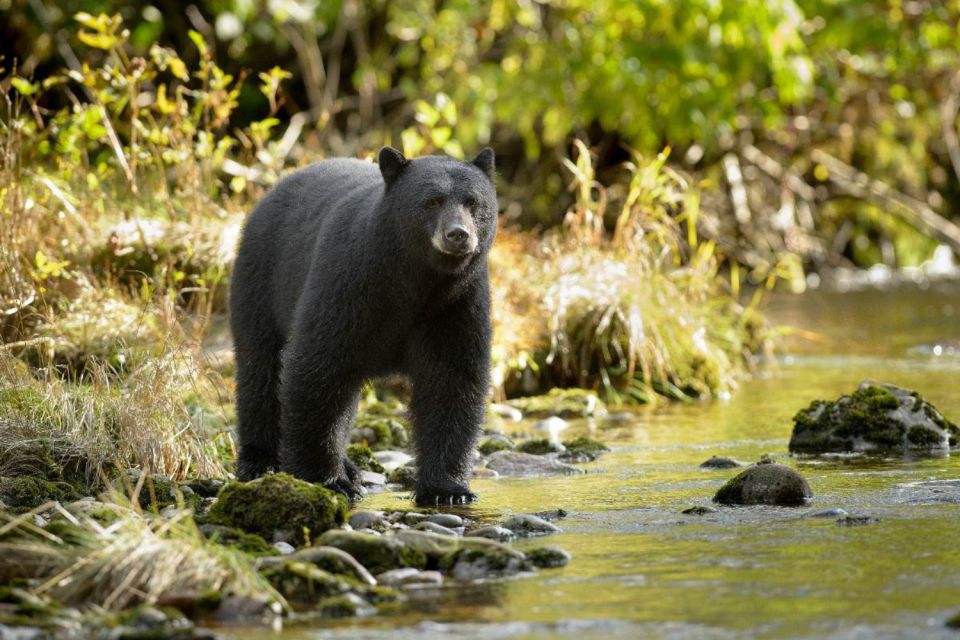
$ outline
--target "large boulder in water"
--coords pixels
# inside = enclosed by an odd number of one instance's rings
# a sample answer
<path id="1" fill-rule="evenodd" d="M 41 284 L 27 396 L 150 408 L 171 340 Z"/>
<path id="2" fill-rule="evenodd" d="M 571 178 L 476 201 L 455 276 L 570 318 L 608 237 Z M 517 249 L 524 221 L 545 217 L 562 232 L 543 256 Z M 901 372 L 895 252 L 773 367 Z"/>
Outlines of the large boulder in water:
<path id="1" fill-rule="evenodd" d="M 791 452 L 811 453 L 883 450 L 890 451 L 948 451 L 951 446 L 957 446 L 960 428 L 949 421 L 917 393 L 892 385 L 866 381 L 852 395 L 845 395 L 834 401 L 816 401 L 796 414 L 789 448 Z"/>
<path id="2" fill-rule="evenodd" d="M 761 462 L 748 468 L 727 482 L 716 494 L 714 501 L 722 504 L 737 505 L 770 505 L 797 506 L 805 504 L 813 494 L 805 478 L 797 471 L 785 465 L 771 462 Z"/>

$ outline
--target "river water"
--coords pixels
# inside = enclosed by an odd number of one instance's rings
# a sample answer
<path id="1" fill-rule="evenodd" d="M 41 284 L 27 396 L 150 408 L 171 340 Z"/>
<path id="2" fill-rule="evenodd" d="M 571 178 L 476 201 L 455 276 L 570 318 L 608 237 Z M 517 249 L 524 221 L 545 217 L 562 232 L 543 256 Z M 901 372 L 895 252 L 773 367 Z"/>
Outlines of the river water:
<path id="1" fill-rule="evenodd" d="M 552 478 L 477 480 L 472 484 L 482 501 L 464 514 L 483 519 L 561 507 L 569 512 L 558 535 L 515 543 L 521 549 L 546 543 L 560 545 L 574 556 L 568 567 L 496 582 L 418 591 L 410 600 L 373 618 L 286 628 L 283 640 L 329 638 L 541 638 L 563 636 L 586 638 L 960 638 L 943 626 L 944 618 L 960 610 L 960 456 L 921 458 L 788 458 L 787 447 L 793 414 L 813 400 L 850 392 L 865 378 L 917 389 L 954 422 L 960 421 L 960 285 L 935 284 L 923 289 L 907 286 L 840 293 L 823 291 L 773 298 L 767 307 L 774 321 L 804 330 L 804 338 L 787 337 L 779 358 L 724 401 L 642 409 L 629 419 L 574 423 L 562 438 L 589 435 L 608 443 L 614 451 L 585 466 L 586 475 Z M 810 481 L 815 497 L 806 508 L 727 508 L 705 516 L 682 515 L 683 508 L 709 504 L 714 492 L 738 470 L 703 470 L 698 464 L 715 454 L 754 462 L 765 453 L 797 467 Z M 839 526 L 834 518 L 810 518 L 811 513 L 834 508 L 879 519 L 865 526 Z M 410 508 L 403 494 L 386 493 L 365 498 L 363 508 Z M 264 631 L 220 630 L 230 638 L 264 637 Z"/>

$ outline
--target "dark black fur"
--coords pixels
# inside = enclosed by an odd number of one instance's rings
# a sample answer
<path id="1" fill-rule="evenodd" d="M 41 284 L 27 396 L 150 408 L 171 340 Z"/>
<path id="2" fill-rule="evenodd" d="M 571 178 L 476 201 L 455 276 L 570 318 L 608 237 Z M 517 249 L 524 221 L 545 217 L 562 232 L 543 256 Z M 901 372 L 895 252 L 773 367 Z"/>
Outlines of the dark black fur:
<path id="1" fill-rule="evenodd" d="M 231 283 L 231 321 L 236 348 L 239 443 L 238 477 L 247 481 L 273 468 L 328 486 L 356 499 L 362 492 L 357 469 L 345 459 L 344 450 L 364 380 L 394 373 L 408 374 L 413 384 L 412 413 L 418 472 L 415 494 L 418 503 L 458 503 L 476 499 L 467 487 L 472 450 L 482 422 L 489 379 L 491 332 L 487 256 L 496 232 L 497 201 L 493 181 L 493 152 L 486 148 L 471 164 L 439 156 L 408 160 L 391 148 L 380 150 L 379 166 L 347 158 L 322 161 L 286 177 L 258 204 L 246 224 Z"/>

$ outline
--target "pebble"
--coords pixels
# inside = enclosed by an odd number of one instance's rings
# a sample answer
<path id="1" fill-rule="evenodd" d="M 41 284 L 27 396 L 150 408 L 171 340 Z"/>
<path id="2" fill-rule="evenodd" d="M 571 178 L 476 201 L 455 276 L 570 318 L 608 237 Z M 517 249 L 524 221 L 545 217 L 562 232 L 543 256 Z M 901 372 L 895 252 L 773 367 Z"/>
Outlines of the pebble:
<path id="1" fill-rule="evenodd" d="M 809 484 L 800 473 L 788 466 L 772 462 L 763 462 L 748 468 L 724 484 L 714 497 L 714 501 L 723 504 L 746 505 L 768 505 L 799 506 L 805 504 L 812 494 Z"/>
<path id="2" fill-rule="evenodd" d="M 365 470 L 361 470 L 361 481 L 364 486 L 382 486 L 386 485 L 387 479 L 384 474 Z"/>
<path id="3" fill-rule="evenodd" d="M 861 526 L 876 523 L 880 521 L 878 517 L 868 516 L 847 515 L 837 519 L 836 524 L 840 526 Z"/>
<path id="4" fill-rule="evenodd" d="M 522 537 L 546 535 L 562 531 L 559 527 L 537 516 L 528 514 L 519 514 L 513 516 L 503 523 L 503 527 L 512 531 L 517 535 Z"/>
<path id="5" fill-rule="evenodd" d="M 490 412 L 499 417 L 505 420 L 517 422 L 521 421 L 523 417 L 522 412 L 514 407 L 508 405 L 497 403 L 492 403 L 490 406 Z"/>
<path id="6" fill-rule="evenodd" d="M 841 508 L 833 508 L 814 512 L 807 515 L 808 518 L 836 518 L 849 515 L 847 511 Z"/>
<path id="7" fill-rule="evenodd" d="M 433 586 L 442 584 L 443 580 L 442 574 L 437 571 L 423 571 L 413 568 L 402 568 L 391 570 L 378 575 L 377 578 L 378 583 L 382 585 L 399 587 L 412 586 Z"/>
<path id="8" fill-rule="evenodd" d="M 410 455 L 401 451 L 387 450 L 389 451 L 377 451 L 372 454 L 377 461 L 388 473 L 398 468 L 403 466 L 414 458 Z"/>
<path id="9" fill-rule="evenodd" d="M 527 552 L 527 558 L 533 565 L 539 568 L 555 568 L 562 567 L 568 564 L 572 556 L 565 550 L 557 546 L 551 545 L 533 549 Z"/>

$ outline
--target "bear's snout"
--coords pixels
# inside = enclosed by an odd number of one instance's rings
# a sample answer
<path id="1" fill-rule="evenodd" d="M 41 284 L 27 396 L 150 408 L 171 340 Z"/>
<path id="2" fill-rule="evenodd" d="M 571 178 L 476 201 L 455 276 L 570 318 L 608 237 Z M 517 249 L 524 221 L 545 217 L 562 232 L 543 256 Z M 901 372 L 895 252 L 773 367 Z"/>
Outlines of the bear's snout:
<path id="1" fill-rule="evenodd" d="M 433 237 L 433 244 L 436 249 L 444 254 L 461 256 L 472 253 L 476 250 L 478 243 L 475 225 L 471 216 L 460 212 L 442 221 Z"/>

